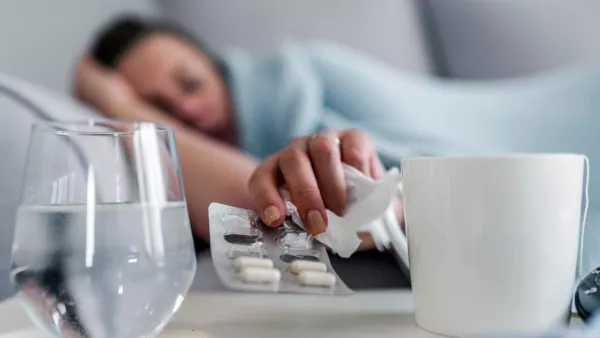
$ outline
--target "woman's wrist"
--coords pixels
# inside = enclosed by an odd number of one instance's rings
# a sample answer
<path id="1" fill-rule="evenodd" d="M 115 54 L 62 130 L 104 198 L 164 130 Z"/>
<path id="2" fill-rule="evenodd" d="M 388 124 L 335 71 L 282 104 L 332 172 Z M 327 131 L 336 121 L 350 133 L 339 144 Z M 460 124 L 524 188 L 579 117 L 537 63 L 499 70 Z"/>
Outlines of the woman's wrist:
<path id="1" fill-rule="evenodd" d="M 142 114 L 137 114 L 139 103 L 136 98 L 128 97 L 122 97 L 119 95 L 111 95 L 106 97 L 99 99 L 94 105 L 103 112 L 106 116 L 110 118 L 132 120 L 138 120 Z"/>

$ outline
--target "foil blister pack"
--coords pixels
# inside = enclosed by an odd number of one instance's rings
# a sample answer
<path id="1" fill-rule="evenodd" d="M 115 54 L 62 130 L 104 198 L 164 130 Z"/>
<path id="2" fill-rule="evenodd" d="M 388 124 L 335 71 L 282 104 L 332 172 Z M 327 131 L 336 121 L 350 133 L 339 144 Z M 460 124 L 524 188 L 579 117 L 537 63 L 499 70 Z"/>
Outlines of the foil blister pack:
<path id="1" fill-rule="evenodd" d="M 343 282 L 332 268 L 325 245 L 317 241 L 288 216 L 281 226 L 275 228 L 266 226 L 260 219 L 259 215 L 253 211 L 212 202 L 209 208 L 210 239 L 212 260 L 221 281 L 228 289 L 250 292 L 295 293 L 326 295 L 345 295 L 354 293 Z"/>

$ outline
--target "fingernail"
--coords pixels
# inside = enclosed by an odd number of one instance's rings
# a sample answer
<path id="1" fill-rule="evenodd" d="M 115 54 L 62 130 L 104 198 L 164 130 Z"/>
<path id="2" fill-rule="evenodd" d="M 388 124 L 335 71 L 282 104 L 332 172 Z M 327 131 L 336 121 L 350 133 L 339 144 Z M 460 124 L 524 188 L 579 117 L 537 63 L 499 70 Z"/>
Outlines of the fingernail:
<path id="1" fill-rule="evenodd" d="M 312 210 L 308 212 L 307 217 L 307 226 L 309 231 L 314 235 L 320 234 L 326 230 L 326 225 L 321 212 L 318 210 Z"/>
<path id="2" fill-rule="evenodd" d="M 272 223 L 276 221 L 280 218 L 280 214 L 279 210 L 276 206 L 272 205 L 264 209 L 264 220 L 266 224 L 267 225 L 271 225 Z"/>

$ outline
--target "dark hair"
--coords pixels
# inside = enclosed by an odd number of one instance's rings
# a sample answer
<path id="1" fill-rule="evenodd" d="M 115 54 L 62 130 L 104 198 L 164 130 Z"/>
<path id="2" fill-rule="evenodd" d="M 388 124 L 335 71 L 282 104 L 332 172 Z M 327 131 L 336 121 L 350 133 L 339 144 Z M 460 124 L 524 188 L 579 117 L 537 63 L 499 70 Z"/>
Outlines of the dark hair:
<path id="1" fill-rule="evenodd" d="M 91 54 L 98 62 L 108 67 L 113 68 L 124 54 L 143 39 L 156 32 L 163 32 L 172 34 L 181 38 L 192 44 L 216 63 L 218 63 L 215 56 L 202 42 L 180 27 L 164 21 L 146 19 L 133 15 L 123 15 L 110 22 L 104 27 L 99 32 L 91 46 Z"/>

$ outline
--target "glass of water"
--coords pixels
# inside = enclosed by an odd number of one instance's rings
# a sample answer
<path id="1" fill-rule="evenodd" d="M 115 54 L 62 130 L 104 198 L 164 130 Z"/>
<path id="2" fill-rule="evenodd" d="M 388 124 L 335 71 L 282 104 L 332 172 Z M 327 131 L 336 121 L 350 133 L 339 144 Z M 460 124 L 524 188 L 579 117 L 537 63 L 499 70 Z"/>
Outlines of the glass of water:
<path id="1" fill-rule="evenodd" d="M 195 275 L 196 263 L 192 237 L 172 129 L 148 123 L 92 121 L 93 122 L 39 124 L 32 128 L 21 201 L 17 214 L 13 246 L 11 278 L 31 318 L 41 327 L 61 337 L 126 338 L 155 337 L 163 328 L 182 302 Z"/>

